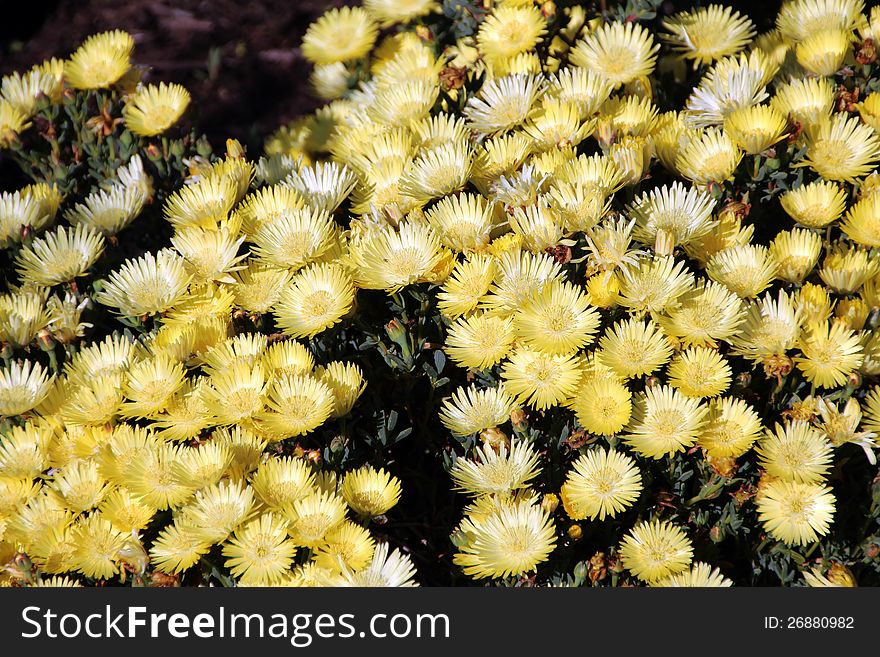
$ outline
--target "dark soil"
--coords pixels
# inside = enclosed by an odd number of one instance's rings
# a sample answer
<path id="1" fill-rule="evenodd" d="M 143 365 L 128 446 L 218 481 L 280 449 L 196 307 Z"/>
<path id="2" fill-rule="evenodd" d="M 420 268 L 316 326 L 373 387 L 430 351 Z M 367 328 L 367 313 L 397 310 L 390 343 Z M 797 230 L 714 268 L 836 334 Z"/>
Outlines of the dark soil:
<path id="1" fill-rule="evenodd" d="M 194 120 L 219 151 L 229 136 L 243 141 L 253 157 L 261 152 L 263 139 L 280 125 L 314 109 L 320 103 L 308 93 L 309 66 L 300 53 L 298 46 L 310 22 L 331 7 L 357 3 L 350 0 L 41 0 L 28 9 L 26 3 L 19 6 L 17 19 L 0 25 L 0 75 L 27 68 L 49 57 L 67 57 L 89 34 L 117 28 L 131 32 L 136 42 L 135 61 L 146 68 L 145 81 L 171 81 L 183 84 L 193 93 Z"/>

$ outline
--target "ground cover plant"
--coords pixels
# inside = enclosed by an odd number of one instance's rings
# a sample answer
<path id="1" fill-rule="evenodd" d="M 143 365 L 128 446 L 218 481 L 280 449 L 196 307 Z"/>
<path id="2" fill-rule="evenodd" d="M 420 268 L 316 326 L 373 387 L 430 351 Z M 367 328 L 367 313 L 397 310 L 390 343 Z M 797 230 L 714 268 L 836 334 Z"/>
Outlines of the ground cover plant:
<path id="1" fill-rule="evenodd" d="M 200 133 L 190 92 L 177 83 L 145 80 L 132 35 L 120 29 L 94 34 L 73 52 L 6 76 L 0 84 L 0 153 L 29 183 L 0 195 L 3 293 L 0 297 L 0 582 L 9 586 L 365 586 L 454 585 L 535 586 L 872 586 L 880 580 L 880 484 L 876 456 L 880 417 L 880 67 L 877 62 L 880 9 L 855 0 L 790 0 L 763 28 L 735 5 L 434 0 L 364 0 L 363 5 L 329 9 L 306 29 L 300 46 L 320 108 L 274 130 L 258 154 L 231 138 L 218 150 Z"/>

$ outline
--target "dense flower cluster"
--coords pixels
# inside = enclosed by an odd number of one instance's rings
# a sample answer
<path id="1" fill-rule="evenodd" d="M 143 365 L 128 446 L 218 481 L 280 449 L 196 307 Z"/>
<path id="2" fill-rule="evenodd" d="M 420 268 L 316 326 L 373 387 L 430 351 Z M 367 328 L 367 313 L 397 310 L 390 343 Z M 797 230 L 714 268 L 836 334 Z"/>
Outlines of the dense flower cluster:
<path id="1" fill-rule="evenodd" d="M 7 365 L 0 373 L 0 413 L 8 419 L 0 444 L 0 558 L 19 581 L 65 572 L 102 580 L 122 572 L 184 574 L 204 558 L 241 584 L 412 584 L 417 544 L 375 542 L 387 513 L 417 485 L 410 503 L 424 510 L 451 487 L 467 499 L 432 550 L 467 579 L 514 583 L 722 586 L 760 581 L 770 571 L 784 584 L 853 585 L 857 569 L 872 583 L 879 571 L 877 438 L 880 422 L 880 177 L 880 70 L 874 45 L 880 37 L 880 10 L 857 0 L 789 0 L 766 32 L 733 8 L 713 5 L 653 18 L 649 2 L 593 16 L 578 4 L 504 0 L 473 5 L 469 23 L 430 2 L 366 0 L 363 6 L 329 10 L 306 31 L 301 52 L 314 66 L 311 85 L 327 105 L 273 134 L 256 163 L 231 141 L 223 158 L 195 163 L 183 186 L 162 201 L 170 243 L 122 261 L 95 284 L 93 300 L 133 330 L 80 345 L 58 365 L 47 341 L 76 345 L 87 330 L 74 279 L 86 275 L 154 194 L 138 155 L 79 203 L 69 203 L 49 184 L 39 183 L 0 198 L 3 247 L 13 251 L 17 279 L 0 301 L 0 331 Z M 4 79 L 0 104 L 0 146 L 28 129 L 33 98 L 116 86 L 125 101 L 120 120 L 142 139 L 162 135 L 181 118 L 190 96 L 176 85 L 125 85 L 133 44 L 123 32 L 93 36 L 67 60 Z M 390 447 L 405 438 L 446 468 L 449 477 L 423 484 L 424 472 L 407 472 Z M 366 439 L 346 426 L 353 412 L 379 422 Z M 389 438 L 399 415 L 403 407 L 415 431 Z M 48 367 L 31 354 L 51 353 Z"/>

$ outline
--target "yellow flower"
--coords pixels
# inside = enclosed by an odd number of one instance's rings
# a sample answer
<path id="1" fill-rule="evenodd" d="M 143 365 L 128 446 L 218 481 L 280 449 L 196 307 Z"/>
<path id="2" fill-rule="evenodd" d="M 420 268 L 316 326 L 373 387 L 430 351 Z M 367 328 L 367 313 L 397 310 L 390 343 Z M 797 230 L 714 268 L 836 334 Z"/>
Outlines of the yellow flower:
<path id="1" fill-rule="evenodd" d="M 612 377 L 597 377 L 584 381 L 569 404 L 576 415 L 579 424 L 590 433 L 601 435 L 615 435 L 630 421 L 632 407 L 630 391 L 624 384 Z"/>
<path id="2" fill-rule="evenodd" d="M 521 403 L 527 404 L 539 410 L 543 410 L 563 403 L 574 396 L 581 376 L 579 360 L 575 356 L 553 355 L 521 346 L 513 352 L 502 368 L 501 375 L 505 381 L 507 390 Z"/>
<path id="3" fill-rule="evenodd" d="M 829 249 L 821 267 L 819 271 L 819 275 L 823 282 L 834 292 L 841 294 L 853 294 L 867 282 L 871 279 L 880 274 L 880 259 L 870 256 L 870 251 L 853 247 L 846 249 L 841 246 L 836 246 Z"/>
<path id="4" fill-rule="evenodd" d="M 269 410 L 259 412 L 260 428 L 275 440 L 280 440 L 309 433 L 326 421 L 334 411 L 334 399 L 333 392 L 327 384 L 310 375 L 296 375 L 286 374 L 272 381 L 267 388 L 265 403 Z"/>
<path id="5" fill-rule="evenodd" d="M 571 52 L 570 59 L 572 64 L 586 68 L 606 79 L 617 87 L 652 73 L 656 62 L 659 45 L 655 43 L 649 31 L 636 22 L 614 22 L 606 23 L 577 43 Z"/>
<path id="6" fill-rule="evenodd" d="M 632 529 L 623 539 L 620 546 L 620 554 L 623 564 L 633 575 L 646 582 L 652 583 L 672 575 L 676 575 L 687 570 L 691 563 L 693 551 L 691 542 L 683 530 L 670 522 L 655 520 L 643 521 Z"/>
<path id="7" fill-rule="evenodd" d="M 475 461 L 459 457 L 455 460 L 450 474 L 458 489 L 472 496 L 491 495 L 506 497 L 528 486 L 528 482 L 539 474 L 539 457 L 533 446 L 529 442 L 512 440 L 509 447 L 504 441 L 496 448 L 487 443 L 475 447 Z"/>
<path id="8" fill-rule="evenodd" d="M 593 449 L 577 458 L 568 474 L 560 493 L 566 513 L 574 520 L 612 518 L 634 504 L 642 490 L 642 481 L 641 472 L 631 457 L 612 450 Z"/>
<path id="9" fill-rule="evenodd" d="M 466 259 L 456 264 L 450 276 L 443 284 L 440 291 L 437 295 L 439 309 L 444 316 L 454 319 L 474 311 L 488 291 L 496 274 L 496 266 L 494 258 L 484 255 L 471 255 Z"/>
<path id="10" fill-rule="evenodd" d="M 141 136 L 153 136 L 162 134 L 178 121 L 190 103 L 190 94 L 185 88 L 178 84 L 161 82 L 157 85 L 149 85 L 139 88 L 135 93 L 128 97 L 122 111 L 122 115 L 126 125 L 132 132 Z"/>
<path id="11" fill-rule="evenodd" d="M 830 488 L 820 483 L 808 483 L 781 481 L 768 481 L 760 490 L 756 500 L 760 520 L 772 537 L 789 545 L 806 545 L 817 540 L 828 533 L 835 511 L 835 497 Z"/>
<path id="12" fill-rule="evenodd" d="M 857 117 L 851 117 L 844 113 L 836 113 L 831 118 L 812 125 L 806 132 L 807 149 L 804 164 L 809 166 L 825 180 L 851 182 L 870 173 L 880 158 L 880 136 L 869 126 L 862 124 Z"/>
<path id="13" fill-rule="evenodd" d="M 30 281 L 37 285 L 50 286 L 71 281 L 76 277 L 84 274 L 94 263 L 103 251 L 104 239 L 98 231 L 84 224 L 80 224 L 69 230 L 62 226 L 38 239 L 20 251 L 16 259 L 17 271 L 24 281 Z"/>
<path id="14" fill-rule="evenodd" d="M 424 151 L 413 160 L 404 171 L 399 183 L 399 194 L 421 205 L 437 197 L 444 197 L 460 190 L 465 186 L 471 173 L 473 161 L 473 153 L 467 141 L 462 140 L 440 145 Z"/>
<path id="15" fill-rule="evenodd" d="M 469 127 L 475 131 L 484 135 L 492 135 L 505 132 L 524 123 L 528 118 L 538 111 L 534 106 L 539 97 L 545 92 L 546 84 L 542 78 L 527 74 L 512 74 L 490 80 L 483 85 L 477 95 L 469 98 L 463 112 L 468 120 Z"/>
<path id="16" fill-rule="evenodd" d="M 466 387 L 460 387 L 452 395 L 443 402 L 439 413 L 441 422 L 454 436 L 468 436 L 486 429 L 495 427 L 508 421 L 512 410 L 517 407 L 515 401 L 503 386 L 480 390 L 473 385 Z"/>
<path id="17" fill-rule="evenodd" d="M 388 27 L 396 23 L 405 23 L 437 11 L 440 7 L 435 0 L 364 0 L 363 6 L 375 20 L 380 22 L 381 27 Z"/>
<path id="18" fill-rule="evenodd" d="M 774 480 L 788 481 L 813 484 L 822 482 L 826 475 L 832 459 L 832 446 L 821 433 L 815 430 L 805 421 L 796 420 L 783 425 L 777 424 L 773 433 L 767 432 L 764 438 L 758 441 L 754 451 L 758 454 L 760 464 Z"/>
<path id="19" fill-rule="evenodd" d="M 755 27 L 751 20 L 730 8 L 714 4 L 708 6 L 677 13 L 663 20 L 662 26 L 668 33 L 659 36 L 665 42 L 684 59 L 693 61 L 694 66 L 709 64 L 718 59 L 741 52 L 755 34 Z"/>
<path id="20" fill-rule="evenodd" d="M 746 317 L 742 299 L 722 285 L 711 281 L 700 281 L 695 288 L 678 297 L 676 305 L 668 310 L 668 315 L 658 315 L 656 319 L 666 334 L 679 340 L 686 346 L 696 346 L 713 347 L 718 345 L 719 341 L 728 341 L 734 336 Z"/>
<path id="21" fill-rule="evenodd" d="M 719 569 L 703 562 L 694 562 L 689 570 L 651 582 L 650 586 L 661 587 L 714 587 L 731 587 L 733 584 L 731 580 L 723 576 Z"/>
<path id="22" fill-rule="evenodd" d="M 87 38 L 64 65 L 64 77 L 68 84 L 77 89 L 98 89 L 108 87 L 119 80 L 131 68 L 130 58 L 134 48 L 134 40 L 129 34 L 120 30 L 115 30 L 93 35 Z"/>
<path id="23" fill-rule="evenodd" d="M 849 48 L 850 32 L 835 28 L 817 31 L 798 43 L 795 50 L 798 63 L 808 72 L 818 77 L 831 76 L 841 68 Z"/>
<path id="24" fill-rule="evenodd" d="M 55 381 L 43 368 L 38 361 L 11 361 L 7 366 L 0 370 L 0 416 L 14 416 L 23 414 L 37 407 L 47 396 L 52 388 Z"/>
<path id="25" fill-rule="evenodd" d="M 796 0 L 786 3 L 781 7 L 776 18 L 776 26 L 787 39 L 794 42 L 799 42 L 820 31 L 827 29 L 837 29 L 850 31 L 854 28 L 864 6 L 863 0 Z"/>
<path id="26" fill-rule="evenodd" d="M 705 424 L 707 408 L 699 403 L 699 399 L 688 397 L 671 387 L 660 385 L 647 388 L 644 393 L 636 397 L 631 420 L 628 426 L 630 432 L 623 438 L 635 451 L 644 456 L 657 459 L 684 451 L 695 443 Z"/>
<path id="27" fill-rule="evenodd" d="M 563 103 L 572 103 L 576 105 L 581 119 L 586 119 L 595 113 L 608 98 L 613 90 L 613 84 L 598 73 L 585 68 L 564 68 L 550 77 L 548 93 Z"/>
<path id="28" fill-rule="evenodd" d="M 460 252 L 470 251 L 485 246 L 489 243 L 493 224 L 493 205 L 480 195 L 462 193 L 445 197 L 426 211 L 425 215 L 428 222 L 437 233 L 444 246 Z"/>
<path id="29" fill-rule="evenodd" d="M 880 93 L 874 92 L 867 95 L 863 101 L 857 104 L 858 111 L 863 122 L 872 127 L 875 131 L 880 132 Z"/>
<path id="30" fill-rule="evenodd" d="M 373 47 L 378 35 L 378 27 L 367 11 L 359 7 L 344 7 L 330 9 L 309 26 L 303 39 L 301 49 L 304 56 L 313 64 L 328 64 L 351 61 L 365 57 Z"/>
<path id="31" fill-rule="evenodd" d="M 367 529 L 350 521 L 346 521 L 332 530 L 325 536 L 325 540 L 316 550 L 314 556 L 314 563 L 321 567 L 334 572 L 340 572 L 344 570 L 359 571 L 371 563 L 375 548 L 375 542 Z"/>
<path id="32" fill-rule="evenodd" d="M 794 347 L 800 334 L 801 313 L 784 290 L 780 290 L 775 301 L 769 292 L 758 301 L 749 306 L 745 322 L 740 331 L 731 336 L 732 353 L 757 361 L 784 354 Z"/>
<path id="33" fill-rule="evenodd" d="M 497 314 L 507 316 L 519 310 L 522 304 L 552 281 L 562 279 L 562 270 L 559 264 L 551 257 L 545 254 L 537 254 L 516 250 L 502 252 L 495 262 L 496 271 L 494 281 L 487 295 L 481 301 L 482 306 Z"/>
<path id="34" fill-rule="evenodd" d="M 556 545 L 554 525 L 548 514 L 529 499 L 517 501 L 498 502 L 490 512 L 481 516 L 465 517 L 457 529 L 458 534 L 468 537 L 466 543 L 459 546 L 459 551 L 452 560 L 457 565 L 462 566 L 465 574 L 475 579 L 517 576 L 535 570 L 537 565 L 547 560 Z"/>
<path id="35" fill-rule="evenodd" d="M 120 552 L 124 546 L 126 535 L 115 529 L 108 520 L 96 512 L 82 517 L 73 527 L 71 534 L 72 547 L 71 562 L 73 569 L 93 579 L 109 579 L 119 572 Z"/>
<path id="36" fill-rule="evenodd" d="M 190 498 L 195 491 L 185 480 L 185 473 L 179 462 L 179 447 L 166 443 L 149 448 L 135 457 L 123 470 L 124 486 L 141 502 L 159 510 L 163 510 L 182 505 Z"/>
<path id="37" fill-rule="evenodd" d="M 7 148 L 17 139 L 17 135 L 26 130 L 31 125 L 28 121 L 27 115 L 6 99 L 0 97 L 0 150 Z"/>
<path id="38" fill-rule="evenodd" d="M 620 305 L 630 308 L 633 313 L 659 313 L 675 305 L 678 299 L 693 287 L 693 277 L 681 261 L 677 262 L 670 256 L 664 257 L 642 258 L 636 266 L 624 269 L 620 286 Z"/>
<path id="39" fill-rule="evenodd" d="M 653 246 L 658 256 L 670 256 L 676 246 L 685 245 L 707 233 L 713 226 L 712 211 L 716 203 L 709 194 L 694 188 L 686 189 L 683 184 L 677 182 L 669 186 L 664 186 L 643 194 L 628 208 L 628 217 L 635 219 L 634 237 L 646 246 Z"/>
<path id="40" fill-rule="evenodd" d="M 366 388 L 366 383 L 362 372 L 359 366 L 353 363 L 346 363 L 335 361 L 330 363 L 326 367 L 320 366 L 315 368 L 315 377 L 330 388 L 334 397 L 334 409 L 330 417 L 338 418 L 347 415 Z"/>
<path id="41" fill-rule="evenodd" d="M 724 129 L 742 150 L 747 154 L 754 155 L 762 153 L 781 140 L 786 135 L 787 125 L 785 116 L 771 106 L 767 105 L 756 105 L 737 109 L 726 116 L 724 120 Z"/>
<path id="42" fill-rule="evenodd" d="M 771 100 L 771 104 L 783 114 L 787 115 L 792 123 L 799 123 L 804 126 L 811 126 L 817 124 L 830 117 L 834 106 L 834 87 L 828 78 L 805 77 L 800 79 L 795 79 L 778 87 L 774 96 Z"/>
<path id="43" fill-rule="evenodd" d="M 368 587 L 414 587 L 419 585 L 413 580 L 416 574 L 410 556 L 401 553 L 397 548 L 390 552 L 388 543 L 381 542 L 376 546 L 371 562 L 366 568 L 354 572 L 347 570 L 343 571 L 340 578 L 332 583 L 337 586 Z"/>
<path id="44" fill-rule="evenodd" d="M 248 523 L 235 532 L 235 536 L 224 545 L 222 553 L 233 576 L 240 578 L 240 586 L 265 586 L 278 583 L 284 575 L 288 573 L 293 563 L 297 547 L 295 542 L 288 537 L 284 520 L 272 513 L 266 513 Z"/>
<path id="45" fill-rule="evenodd" d="M 572 284 L 552 280 L 539 292 L 524 302 L 517 313 L 513 317 L 517 335 L 530 347 L 546 354 L 566 355 L 577 351 L 591 342 L 599 326 L 599 313 L 590 307 L 587 297 Z"/>
<path id="46" fill-rule="evenodd" d="M 525 52 L 532 50 L 546 32 L 547 23 L 539 8 L 533 6 L 498 6 L 482 21 L 476 35 L 476 42 L 481 52 L 490 63 L 503 61 Z"/>
<path id="47" fill-rule="evenodd" d="M 780 231 L 771 243 L 769 249 L 769 255 L 779 263 L 778 277 L 788 282 L 799 283 L 813 270 L 818 261 L 822 248 L 822 239 L 814 232 L 795 228 L 790 231 Z"/>
<path id="48" fill-rule="evenodd" d="M 700 398 L 715 397 L 721 394 L 729 387 L 732 376 L 732 371 L 730 366 L 724 358 L 716 350 L 705 347 L 690 347 L 674 357 L 668 368 L 668 381 L 670 385 L 690 397 Z"/>
<path id="49" fill-rule="evenodd" d="M 880 195 L 875 194 L 862 199 L 850 207 L 841 228 L 853 242 L 869 247 L 880 247 Z"/>
<path id="50" fill-rule="evenodd" d="M 295 337 L 312 337 L 334 326 L 351 311 L 355 298 L 355 289 L 350 276 L 342 266 L 328 264 L 315 264 L 297 273 L 280 293 L 278 301 L 272 309 L 279 327 L 288 335 Z"/>
<path id="51" fill-rule="evenodd" d="M 769 286 L 777 275 L 779 264 L 765 246 L 751 245 L 735 246 L 722 250 L 711 257 L 706 266 L 706 272 L 711 279 L 722 284 L 742 298 L 754 298 Z"/>
<path id="52" fill-rule="evenodd" d="M 376 470 L 368 465 L 347 473 L 343 479 L 340 492 L 351 509 L 365 517 L 375 517 L 386 513 L 398 503 L 401 493 L 401 483 L 399 479 L 382 469 Z"/>
<path id="53" fill-rule="evenodd" d="M 235 304 L 248 311 L 262 314 L 268 312 L 278 301 L 282 292 L 286 287 L 291 278 L 290 270 L 267 265 L 251 260 L 246 267 L 232 273 L 233 281 L 230 286 L 234 297 Z"/>
<path id="54" fill-rule="evenodd" d="M 170 524 L 160 531 L 158 537 L 154 540 L 150 550 L 151 562 L 160 570 L 170 574 L 175 574 L 183 572 L 197 563 L 203 555 L 209 552 L 211 545 L 200 538 L 188 527 L 175 524 Z"/>
<path id="55" fill-rule="evenodd" d="M 100 475 L 97 464 L 92 461 L 77 460 L 61 468 L 55 475 L 50 487 L 55 492 L 66 507 L 76 514 L 88 511 L 99 505 L 111 489 L 106 480 Z"/>
<path id="56" fill-rule="evenodd" d="M 601 363 L 614 370 L 617 375 L 627 379 L 643 375 L 650 375 L 668 361 L 672 355 L 672 348 L 660 328 L 651 320 L 645 322 L 631 318 L 618 322 L 608 329 L 599 342 L 598 358 Z"/>
<path id="57" fill-rule="evenodd" d="M 325 540 L 326 535 L 345 522 L 346 505 L 342 498 L 332 493 L 314 491 L 309 495 L 284 508 L 283 513 L 288 522 L 288 532 L 293 539 L 296 545 L 313 548 L 322 544 Z"/>
<path id="58" fill-rule="evenodd" d="M 276 510 L 303 498 L 310 494 L 315 489 L 315 476 L 308 464 L 302 459 L 287 456 L 271 458 L 260 464 L 256 471 L 251 478 L 251 484 L 258 498 L 270 508 Z"/>
<path id="59" fill-rule="evenodd" d="M 676 169 L 686 178 L 698 185 L 706 185 L 711 182 L 720 183 L 725 181 L 732 176 L 742 157 L 742 153 L 737 145 L 725 131 L 714 128 L 710 128 L 688 143 L 677 157 L 675 164 Z"/>
<path id="60" fill-rule="evenodd" d="M 186 291 L 189 281 L 182 258 L 169 249 L 162 249 L 155 255 L 150 252 L 135 260 L 127 260 L 120 269 L 112 273 L 97 297 L 98 301 L 105 305 L 117 308 L 122 315 L 133 316 L 148 315 L 165 311 L 180 301 Z"/>
<path id="61" fill-rule="evenodd" d="M 763 426 L 756 412 L 742 400 L 729 397 L 712 400 L 709 404 L 705 423 L 698 438 L 698 443 L 712 458 L 736 458 L 747 452 L 761 435 Z"/>
<path id="62" fill-rule="evenodd" d="M 417 282 L 430 280 L 442 264 L 446 255 L 435 232 L 424 222 L 409 221 L 400 225 L 398 231 L 387 229 L 378 229 L 364 238 L 364 242 L 356 246 L 352 245 L 351 255 L 355 281 L 356 286 L 368 289 L 383 289 L 389 292 L 396 292 L 406 286 Z"/>
<path id="63" fill-rule="evenodd" d="M 796 366 L 803 372 L 806 379 L 818 387 L 827 388 L 841 386 L 846 383 L 848 374 L 861 366 L 863 359 L 863 347 L 855 333 L 837 322 L 821 322 L 810 325 L 800 340 L 799 345 L 802 355 L 794 359 Z"/>
<path id="64" fill-rule="evenodd" d="M 498 363 L 508 355 L 516 337 L 512 318 L 502 318 L 487 313 L 458 319 L 448 330 L 446 341 L 445 351 L 454 362 L 463 367 L 478 369 L 485 369 Z"/>

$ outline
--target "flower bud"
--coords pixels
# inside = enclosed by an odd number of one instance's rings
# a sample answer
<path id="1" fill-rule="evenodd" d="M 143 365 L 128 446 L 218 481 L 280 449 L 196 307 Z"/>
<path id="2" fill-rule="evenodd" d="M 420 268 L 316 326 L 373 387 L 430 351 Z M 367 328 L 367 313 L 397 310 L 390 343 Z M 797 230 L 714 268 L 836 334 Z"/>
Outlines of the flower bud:
<path id="1" fill-rule="evenodd" d="M 575 523 L 569 526 L 567 530 L 568 536 L 574 541 L 580 540 L 583 536 L 583 530 L 580 525 Z"/>
<path id="2" fill-rule="evenodd" d="M 557 495 L 550 493 L 544 495 L 541 502 L 541 507 L 547 514 L 551 514 L 555 512 L 558 507 L 559 503 L 559 499 Z"/>

